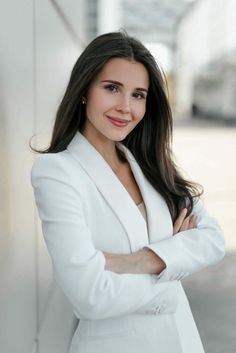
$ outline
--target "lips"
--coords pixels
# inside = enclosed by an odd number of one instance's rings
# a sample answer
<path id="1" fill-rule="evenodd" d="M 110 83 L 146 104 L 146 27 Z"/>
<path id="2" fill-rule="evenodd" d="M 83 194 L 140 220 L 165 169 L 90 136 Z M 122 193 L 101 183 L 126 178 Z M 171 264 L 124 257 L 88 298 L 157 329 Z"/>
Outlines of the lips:
<path id="1" fill-rule="evenodd" d="M 122 119 L 120 118 L 107 116 L 107 117 L 113 125 L 121 127 L 127 126 L 130 121 L 128 120 Z"/>

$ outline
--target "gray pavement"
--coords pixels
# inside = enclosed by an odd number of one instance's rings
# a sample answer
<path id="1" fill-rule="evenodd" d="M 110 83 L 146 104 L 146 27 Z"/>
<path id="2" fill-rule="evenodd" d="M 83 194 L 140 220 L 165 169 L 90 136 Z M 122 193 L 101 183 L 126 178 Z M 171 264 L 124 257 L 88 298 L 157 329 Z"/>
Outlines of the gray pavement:
<path id="1" fill-rule="evenodd" d="M 191 277 L 185 279 L 183 282 L 193 313 L 206 353 L 236 353 L 236 281 L 235 277 L 236 271 L 236 251 L 228 252 L 224 260 L 218 264 L 191 276 Z"/>
<path id="2" fill-rule="evenodd" d="M 190 303 L 205 349 L 206 353 L 236 353 L 236 234 L 235 230 L 236 198 L 236 127 L 224 125 L 220 122 L 207 122 L 199 120 L 182 120 L 175 121 L 174 134 L 174 151 L 178 163 L 183 169 L 187 176 L 203 185 L 205 189 L 203 200 L 208 211 L 217 218 L 224 231 L 226 242 L 227 253 L 225 259 L 218 264 L 203 270 L 187 278 L 183 281 Z"/>

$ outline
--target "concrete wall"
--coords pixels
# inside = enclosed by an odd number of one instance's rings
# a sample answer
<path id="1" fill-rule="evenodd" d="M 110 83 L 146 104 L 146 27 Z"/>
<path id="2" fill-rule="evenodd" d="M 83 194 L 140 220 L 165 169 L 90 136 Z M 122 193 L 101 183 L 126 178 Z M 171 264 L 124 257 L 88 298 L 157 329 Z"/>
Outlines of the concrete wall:
<path id="1" fill-rule="evenodd" d="M 86 42 L 85 19 L 85 2 L 81 0 L 53 1 L 43 0 L 0 1 L 0 45 L 1 49 L 0 62 L 0 172 L 0 319 L 0 353 L 46 353 L 63 352 L 63 347 L 52 347 L 50 342 L 51 332 L 58 336 L 58 330 L 67 327 L 70 319 L 65 316 L 63 322 L 54 315 L 62 296 L 53 284 L 50 260 L 43 241 L 30 183 L 30 171 L 35 155 L 29 151 L 28 143 L 31 136 L 36 133 L 37 137 L 34 141 L 37 147 L 44 147 L 50 133 L 56 109 L 65 88 L 72 66 Z"/>

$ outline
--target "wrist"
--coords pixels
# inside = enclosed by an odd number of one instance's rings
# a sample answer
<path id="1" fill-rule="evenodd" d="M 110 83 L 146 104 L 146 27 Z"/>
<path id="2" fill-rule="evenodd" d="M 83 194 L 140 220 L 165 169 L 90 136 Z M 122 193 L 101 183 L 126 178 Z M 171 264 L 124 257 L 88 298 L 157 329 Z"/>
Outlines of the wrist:
<path id="1" fill-rule="evenodd" d="M 141 265 L 144 272 L 142 273 L 155 274 L 159 274 L 166 268 L 166 264 L 165 263 L 155 252 L 150 249 L 142 249 L 144 250 L 140 252 L 141 259 L 140 257 L 140 265 Z"/>

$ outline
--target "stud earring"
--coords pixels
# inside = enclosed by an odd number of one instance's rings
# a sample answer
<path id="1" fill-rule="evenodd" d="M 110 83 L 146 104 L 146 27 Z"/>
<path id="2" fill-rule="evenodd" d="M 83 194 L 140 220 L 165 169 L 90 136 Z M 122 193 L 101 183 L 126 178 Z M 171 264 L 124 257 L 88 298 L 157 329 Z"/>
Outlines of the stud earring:
<path id="1" fill-rule="evenodd" d="M 87 102 L 86 98 L 84 97 L 82 97 L 82 104 L 86 104 Z"/>

